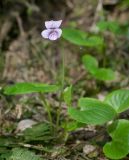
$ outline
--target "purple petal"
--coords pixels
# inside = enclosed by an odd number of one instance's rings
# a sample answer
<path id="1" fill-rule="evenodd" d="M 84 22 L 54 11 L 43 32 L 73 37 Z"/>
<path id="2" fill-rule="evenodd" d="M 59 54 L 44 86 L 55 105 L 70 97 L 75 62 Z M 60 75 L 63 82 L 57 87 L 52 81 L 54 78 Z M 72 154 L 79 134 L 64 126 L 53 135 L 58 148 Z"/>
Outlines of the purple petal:
<path id="1" fill-rule="evenodd" d="M 58 34 L 58 38 L 60 38 L 62 33 L 62 30 L 60 29 L 55 29 L 55 30 Z"/>
<path id="2" fill-rule="evenodd" d="M 62 22 L 62 20 L 56 21 L 50 20 L 52 21 L 46 21 L 45 24 L 46 28 L 49 29 L 54 29 L 59 28 Z"/>
<path id="3" fill-rule="evenodd" d="M 61 34 L 62 34 L 62 30 L 60 29 L 53 29 L 50 33 L 48 38 L 51 40 L 58 40 L 56 39 L 60 38 Z"/>
<path id="4" fill-rule="evenodd" d="M 45 29 L 47 30 L 43 30 L 41 33 L 42 37 L 44 38 L 48 38 L 51 31 L 51 29 Z"/>
<path id="5" fill-rule="evenodd" d="M 54 32 L 51 33 L 48 38 L 53 41 L 53 40 L 57 40 L 58 38 L 58 33 L 54 31 Z"/>

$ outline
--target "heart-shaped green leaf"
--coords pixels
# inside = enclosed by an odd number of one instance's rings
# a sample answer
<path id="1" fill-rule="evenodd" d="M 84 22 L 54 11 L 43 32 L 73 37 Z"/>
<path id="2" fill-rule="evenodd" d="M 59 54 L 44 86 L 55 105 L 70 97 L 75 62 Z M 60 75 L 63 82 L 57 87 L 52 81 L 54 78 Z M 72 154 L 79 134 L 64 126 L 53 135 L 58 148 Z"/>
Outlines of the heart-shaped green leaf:
<path id="1" fill-rule="evenodd" d="M 11 95 L 25 94 L 37 92 L 47 93 L 52 92 L 57 92 L 55 91 L 59 90 L 59 86 L 55 85 L 51 85 L 39 83 L 16 83 L 18 84 L 8 86 L 4 88 L 4 94 Z"/>
<path id="2" fill-rule="evenodd" d="M 76 29 L 67 28 L 64 28 L 63 31 L 63 38 L 67 40 L 76 45 L 86 46 L 85 45 L 85 39 L 87 36 L 88 35 L 84 32 Z"/>
<path id="3" fill-rule="evenodd" d="M 118 90 L 113 92 L 106 96 L 105 100 L 103 101 L 106 103 L 110 105 L 119 113 L 120 113 L 128 109 L 129 107 L 129 90 L 125 89 L 120 89 L 122 90 Z"/>
<path id="4" fill-rule="evenodd" d="M 121 159 L 125 157 L 129 152 L 129 121 L 127 120 L 118 120 L 117 122 L 117 126 L 115 123 L 115 127 L 114 130 L 110 130 L 110 136 L 112 137 L 112 141 L 105 144 L 104 148 L 103 149 L 104 152 L 107 157 L 111 159 Z M 114 125 L 113 123 L 112 125 Z"/>
<path id="5" fill-rule="evenodd" d="M 114 80 L 115 78 L 115 74 L 111 69 L 107 68 L 99 68 L 97 59 L 90 55 L 85 55 L 82 57 L 82 61 L 85 67 L 96 79 L 105 81 L 108 80 Z"/>
<path id="6" fill-rule="evenodd" d="M 82 61 L 85 67 L 89 72 L 93 74 L 98 67 L 98 62 L 93 56 L 89 55 L 85 55 L 82 57 Z"/>
<path id="7" fill-rule="evenodd" d="M 106 81 L 107 80 L 114 80 L 115 78 L 115 74 L 111 69 L 107 68 L 99 68 L 95 70 L 93 74 L 95 77 L 97 79 Z"/>
<path id="8" fill-rule="evenodd" d="M 79 105 L 81 108 L 81 110 L 78 110 L 74 108 L 70 107 L 68 110 L 69 115 L 75 120 L 80 122 L 82 123 L 98 125 L 103 124 L 106 122 L 107 122 L 113 119 L 116 115 L 116 113 L 114 109 L 109 105 L 99 101 L 95 99 L 89 98 L 81 98 L 79 101 Z"/>
<path id="9" fill-rule="evenodd" d="M 92 35 L 89 37 L 87 37 L 87 33 L 79 30 L 78 29 L 64 28 L 63 31 L 63 35 L 62 33 L 63 38 L 76 45 L 90 47 L 99 47 L 103 45 L 104 45 L 103 37 L 102 39 L 100 36 L 96 36 Z"/>

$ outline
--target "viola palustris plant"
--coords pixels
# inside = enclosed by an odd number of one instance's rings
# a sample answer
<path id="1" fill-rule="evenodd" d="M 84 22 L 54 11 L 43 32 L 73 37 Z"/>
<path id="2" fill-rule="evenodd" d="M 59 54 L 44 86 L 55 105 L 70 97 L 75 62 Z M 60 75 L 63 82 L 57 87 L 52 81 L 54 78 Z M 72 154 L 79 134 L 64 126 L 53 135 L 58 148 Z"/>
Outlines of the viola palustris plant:
<path id="1" fill-rule="evenodd" d="M 105 96 L 104 100 L 100 101 L 99 99 L 88 97 L 82 97 L 78 98 L 77 106 L 73 107 L 73 96 L 72 92 L 75 88 L 72 83 L 67 86 L 65 75 L 65 58 L 64 51 L 62 51 L 61 70 L 61 76 L 57 75 L 61 79 L 54 84 L 30 83 L 26 82 L 4 87 L 3 89 L 5 95 L 17 95 L 34 93 L 38 93 L 40 101 L 45 110 L 47 114 L 47 119 L 43 122 L 39 124 L 33 125 L 34 126 L 23 131 L 22 138 L 23 142 L 32 144 L 33 141 L 40 145 L 35 149 L 39 149 L 41 151 L 47 152 L 51 151 L 45 148 L 44 149 L 44 144 L 57 141 L 56 142 L 65 144 L 69 139 L 69 135 L 76 130 L 81 127 L 88 125 L 102 126 L 107 133 L 109 134 L 110 140 L 105 139 L 102 141 L 103 147 L 103 151 L 106 157 L 113 159 L 121 159 L 127 156 L 129 152 L 129 120 L 123 119 L 120 118 L 120 114 L 125 111 L 129 109 L 129 89 L 121 89 L 112 92 Z M 102 53 L 105 47 L 104 43 L 104 39 L 100 36 L 96 34 L 88 34 L 80 30 L 71 28 L 66 28 L 62 29 L 60 28 L 62 20 L 56 21 L 52 20 L 50 21 L 46 21 L 45 24 L 46 29 L 41 32 L 42 37 L 49 40 L 54 41 L 60 38 L 62 34 L 64 39 L 76 45 L 85 47 L 94 48 Z M 92 56 L 87 54 L 82 57 L 82 63 L 84 64 L 84 68 L 91 74 L 91 78 L 104 83 L 107 81 L 111 81 L 115 79 L 115 72 L 111 69 L 104 66 L 99 67 L 99 62 Z M 53 107 L 50 103 L 48 98 L 47 100 L 45 94 L 55 92 L 53 93 L 57 93 L 58 106 L 55 110 L 56 114 L 53 115 Z M 67 114 L 62 118 L 61 114 L 64 102 L 67 107 Z M 21 149 L 20 153 L 24 151 Z M 32 146 L 33 150 L 34 148 L 33 144 Z M 16 150 L 13 151 L 15 154 Z M 25 145 L 22 143 L 23 147 Z"/>

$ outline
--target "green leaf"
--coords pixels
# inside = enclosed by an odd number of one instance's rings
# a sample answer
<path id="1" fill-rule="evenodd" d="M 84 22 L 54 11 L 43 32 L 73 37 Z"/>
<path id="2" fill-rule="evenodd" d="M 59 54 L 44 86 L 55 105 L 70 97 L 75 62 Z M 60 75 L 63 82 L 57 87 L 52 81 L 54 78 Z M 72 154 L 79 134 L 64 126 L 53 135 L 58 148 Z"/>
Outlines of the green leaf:
<path id="1" fill-rule="evenodd" d="M 102 37 L 98 36 L 92 36 L 88 38 L 87 38 L 85 42 L 85 46 L 90 47 L 94 47 L 103 46 L 104 45 L 104 41 Z"/>
<path id="2" fill-rule="evenodd" d="M 85 39 L 87 36 L 88 35 L 84 32 L 76 29 L 64 28 L 63 31 L 63 35 L 62 33 L 63 38 L 69 41 L 74 44 L 78 45 L 85 46 Z"/>
<path id="3" fill-rule="evenodd" d="M 10 95 L 25 94 L 37 92 L 47 93 L 52 92 L 57 92 L 55 91 L 59 90 L 59 86 L 55 85 L 51 85 L 39 83 L 27 83 L 23 82 L 25 83 L 18 83 L 14 85 L 8 86 L 4 88 L 4 94 Z"/>
<path id="4" fill-rule="evenodd" d="M 5 154 L 10 151 L 5 147 L 0 147 L 0 156 L 1 154 Z"/>
<path id="5" fill-rule="evenodd" d="M 17 139 L 14 137 L 7 136 L 9 137 L 0 136 L 0 148 L 3 147 L 11 147 L 13 145 L 11 144 L 17 143 Z"/>
<path id="6" fill-rule="evenodd" d="M 106 96 L 105 100 L 103 101 L 106 103 L 110 105 L 119 113 L 120 113 L 128 109 L 129 107 L 129 90 L 125 89 L 120 89 L 122 90 L 118 90 L 113 92 Z"/>
<path id="7" fill-rule="evenodd" d="M 94 73 L 95 71 L 96 68 L 97 70 L 98 66 L 98 62 L 93 56 L 89 55 L 85 55 L 82 57 L 82 61 L 85 67 L 90 73 Z"/>
<path id="8" fill-rule="evenodd" d="M 75 120 L 79 122 L 88 124 L 99 125 L 103 124 L 113 119 L 116 115 L 116 113 L 114 109 L 109 105 L 99 101 L 95 99 L 89 98 L 80 98 L 79 101 L 79 105 L 81 108 L 81 110 L 78 110 L 74 108 L 70 107 L 68 110 L 69 115 Z"/>
<path id="9" fill-rule="evenodd" d="M 11 160 L 41 160 L 41 158 L 33 152 L 26 149 L 20 148 L 13 148 L 12 150 L 12 154 L 10 158 L 8 159 Z"/>
<path id="10" fill-rule="evenodd" d="M 84 125 L 86 124 L 75 121 L 70 121 L 72 122 L 68 122 L 66 125 L 66 123 L 62 124 L 62 127 L 66 130 L 72 132 L 70 131 L 75 131 L 76 129 L 86 126 Z"/>
<path id="11" fill-rule="evenodd" d="M 89 37 L 87 37 L 87 33 L 76 29 L 64 28 L 63 31 L 63 38 L 76 45 L 82 46 L 93 47 L 99 47 L 97 46 L 101 45 L 99 46 L 104 45 L 103 37 L 102 39 L 100 36 L 96 36 L 92 35 Z"/>
<path id="12" fill-rule="evenodd" d="M 110 136 L 112 137 L 112 141 L 105 144 L 105 147 L 104 145 L 103 150 L 106 156 L 111 159 L 121 159 L 125 157 L 129 152 L 129 137 L 128 139 L 129 135 L 129 121 L 127 120 L 118 120 L 117 123 L 117 127 L 116 125 L 113 131 L 112 129 L 112 133 L 110 129 Z"/>
<path id="13" fill-rule="evenodd" d="M 97 25 L 101 31 L 109 30 L 110 31 L 116 34 L 118 34 L 120 30 L 120 26 L 118 22 L 114 21 L 101 21 L 97 23 Z"/>
<path id="14" fill-rule="evenodd" d="M 64 92 L 63 93 L 64 100 L 68 106 L 71 105 L 72 95 L 72 85 L 69 87 L 65 88 Z"/>
<path id="15" fill-rule="evenodd" d="M 0 155 L 0 160 L 11 160 L 9 159 L 11 155 L 11 151 L 9 150 L 7 151 L 5 151 L 7 152 Z"/>
<path id="16" fill-rule="evenodd" d="M 95 75 L 95 78 L 101 80 L 105 81 L 108 80 L 106 81 L 110 80 L 114 80 L 115 78 L 115 74 L 111 69 L 105 68 L 98 68 L 100 69 L 96 69 L 93 74 L 94 77 Z"/>
<path id="17" fill-rule="evenodd" d="M 96 79 L 105 81 L 108 80 L 114 80 L 115 78 L 115 74 L 111 69 L 105 68 L 99 68 L 98 63 L 98 62 L 93 56 L 89 55 L 85 55 L 82 57 L 82 61 L 85 67 L 92 75 L 92 77 L 93 75 Z"/>
<path id="18" fill-rule="evenodd" d="M 30 141 L 50 141 L 48 140 L 52 139 L 52 137 L 50 129 L 50 125 L 49 125 L 45 123 L 38 123 L 40 124 L 33 125 L 32 128 L 27 128 L 23 133 L 23 135 L 25 139 L 27 142 Z"/>
<path id="19" fill-rule="evenodd" d="M 129 0 L 123 0 L 122 2 L 121 0 L 121 6 L 124 8 L 122 9 L 127 8 L 129 7 Z"/>

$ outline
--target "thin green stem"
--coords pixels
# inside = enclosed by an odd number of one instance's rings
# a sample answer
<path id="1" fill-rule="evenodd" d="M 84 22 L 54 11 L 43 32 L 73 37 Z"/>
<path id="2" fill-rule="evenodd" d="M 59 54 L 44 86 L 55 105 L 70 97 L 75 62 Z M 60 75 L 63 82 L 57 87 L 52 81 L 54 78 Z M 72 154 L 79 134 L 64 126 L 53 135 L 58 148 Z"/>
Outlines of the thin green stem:
<path id="1" fill-rule="evenodd" d="M 48 114 L 49 121 L 51 124 L 51 126 L 53 126 L 53 122 L 51 113 L 51 109 L 49 104 L 45 98 L 43 94 L 40 94 L 40 98 L 43 106 L 45 107 Z"/>
<path id="2" fill-rule="evenodd" d="M 58 131 L 60 117 L 61 111 L 62 102 L 63 96 L 64 85 L 65 77 L 65 62 L 64 51 L 60 52 L 62 53 L 62 59 L 61 72 L 61 86 L 60 95 L 59 104 L 59 108 L 57 112 L 57 118 L 56 123 L 57 129 Z"/>
<path id="3" fill-rule="evenodd" d="M 106 47 L 107 46 L 103 46 L 103 50 L 102 48 L 103 52 L 103 67 L 106 67 L 106 49 L 105 51 Z"/>

